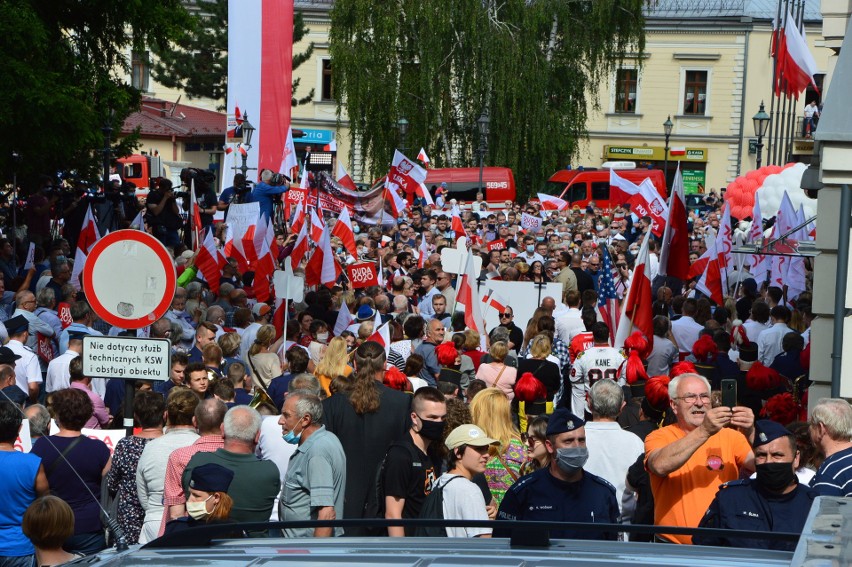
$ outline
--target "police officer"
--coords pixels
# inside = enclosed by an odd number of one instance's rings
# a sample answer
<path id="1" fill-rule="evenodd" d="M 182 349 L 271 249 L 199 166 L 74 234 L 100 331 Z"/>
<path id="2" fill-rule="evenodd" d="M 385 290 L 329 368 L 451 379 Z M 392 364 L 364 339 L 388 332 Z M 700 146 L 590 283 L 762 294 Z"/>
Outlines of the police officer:
<path id="1" fill-rule="evenodd" d="M 607 481 L 582 469 L 588 458 L 585 434 L 585 421 L 574 415 L 566 408 L 559 408 L 551 415 L 546 432 L 545 448 L 550 456 L 550 465 L 521 478 L 506 492 L 498 511 L 498 520 L 513 520 L 596 523 L 618 524 L 619 511 L 615 488 Z M 570 529 L 551 529 L 550 535 L 557 538 L 615 540 L 618 533 L 610 531 L 582 531 Z M 509 537 L 511 530 L 503 528 L 494 530 L 493 537 Z"/>
<path id="2" fill-rule="evenodd" d="M 818 494 L 805 485 L 799 483 L 796 473 L 799 463 L 799 454 L 794 436 L 789 430 L 774 421 L 760 420 L 755 423 L 755 439 L 753 444 L 756 478 L 728 482 L 722 485 L 699 525 L 706 528 L 719 528 L 743 531 L 801 533 L 813 500 Z M 693 539 L 694 544 L 794 551 L 797 542 L 751 538 L 734 534 L 728 537 L 695 535 Z"/>

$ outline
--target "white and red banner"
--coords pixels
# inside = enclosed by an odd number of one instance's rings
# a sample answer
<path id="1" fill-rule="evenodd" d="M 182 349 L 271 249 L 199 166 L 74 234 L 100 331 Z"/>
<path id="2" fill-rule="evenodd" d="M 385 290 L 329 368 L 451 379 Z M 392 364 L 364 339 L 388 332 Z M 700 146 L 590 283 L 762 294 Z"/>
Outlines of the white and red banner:
<path id="1" fill-rule="evenodd" d="M 379 285 L 377 269 L 376 264 L 371 262 L 362 262 L 348 265 L 346 268 L 347 277 L 351 284 L 352 288 L 356 289 Z"/>
<path id="2" fill-rule="evenodd" d="M 545 211 L 554 211 L 552 210 L 560 211 L 567 210 L 570 206 L 568 202 L 555 196 L 539 193 L 537 193 L 541 205 L 541 209 Z"/>
<path id="3" fill-rule="evenodd" d="M 89 252 L 97 240 L 101 238 L 92 212 L 91 205 L 87 205 L 87 210 L 78 239 L 70 283 L 77 289 L 81 289 L 81 276 L 84 269 L 87 256 Z"/>
<path id="4" fill-rule="evenodd" d="M 501 250 L 506 249 L 506 241 L 503 239 L 498 239 L 496 240 L 490 241 L 487 243 L 488 251 L 497 250 Z"/>
<path id="5" fill-rule="evenodd" d="M 788 9 L 784 26 L 783 34 L 780 34 L 775 54 L 777 67 L 775 91 L 778 96 L 782 92 L 797 99 L 801 93 L 810 85 L 816 86 L 813 77 L 818 71 L 817 65 L 808 47 L 803 31 L 799 30 L 798 26 Z"/>
<path id="6" fill-rule="evenodd" d="M 352 191 L 356 191 L 357 187 L 349 174 L 346 170 L 342 163 L 339 160 L 337 163 L 337 177 L 336 179 L 337 183 Z"/>
<path id="7" fill-rule="evenodd" d="M 392 191 L 400 188 L 409 194 L 416 193 L 420 185 L 425 182 L 427 174 L 426 170 L 397 150 L 395 150 L 392 164 L 387 177 L 388 188 Z"/>
<path id="8" fill-rule="evenodd" d="M 257 169 L 258 174 L 264 169 L 279 171 L 291 120 L 293 19 L 294 5 L 293 1 L 251 0 L 228 0 L 228 109 L 240 107 L 243 119 L 248 120 L 256 129 L 252 142 L 252 149 L 248 154 L 248 167 Z"/>

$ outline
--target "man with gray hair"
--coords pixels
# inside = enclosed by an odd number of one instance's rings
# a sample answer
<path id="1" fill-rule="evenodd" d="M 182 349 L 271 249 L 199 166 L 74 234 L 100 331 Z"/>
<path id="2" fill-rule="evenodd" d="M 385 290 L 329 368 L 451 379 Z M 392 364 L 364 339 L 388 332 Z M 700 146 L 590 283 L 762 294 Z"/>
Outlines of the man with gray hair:
<path id="1" fill-rule="evenodd" d="M 229 496 L 234 500 L 230 518 L 237 522 L 266 522 L 270 518 L 275 499 L 280 487 L 279 470 L 273 462 L 257 459 L 255 451 L 260 434 L 262 417 L 256 410 L 247 406 L 234 406 L 225 415 L 223 427 L 224 446 L 213 452 L 199 452 L 190 459 L 182 476 L 182 484 L 185 495 L 189 498 L 189 482 L 194 468 L 209 463 L 218 464 L 234 472 L 234 478 L 228 490 Z"/>
<path id="2" fill-rule="evenodd" d="M 589 404 L 593 420 L 586 423 L 586 441 L 589 452 L 589 458 L 584 469 L 610 482 L 615 488 L 622 523 L 631 523 L 632 517 L 636 502 L 636 493 L 632 490 L 626 490 L 626 478 L 628 469 L 644 451 L 644 444 L 636 434 L 623 430 L 616 421 L 625 404 L 622 388 L 611 380 L 599 380 L 592 385 L 589 395 Z"/>
<path id="3" fill-rule="evenodd" d="M 319 397 L 307 390 L 296 390 L 290 392 L 285 402 L 280 421 L 284 441 L 298 446 L 290 460 L 280 500 L 279 517 L 284 521 L 331 520 L 343 517 L 344 496 L 346 481 L 346 457 L 341 444 L 337 437 L 322 425 L 323 406 Z M 342 528 L 316 527 L 318 528 L 284 529 L 285 537 L 320 537 L 339 536 L 343 534 Z"/>
<path id="4" fill-rule="evenodd" d="M 49 435 L 49 431 L 51 418 L 50 414 L 46 407 L 40 404 L 33 404 L 25 409 L 24 412 L 28 420 L 30 429 L 30 438 L 34 444 L 38 438 Z"/>
<path id="5" fill-rule="evenodd" d="M 302 372 L 293 377 L 288 386 L 288 394 L 298 391 L 308 392 L 320 398 L 322 391 L 322 387 L 317 377 L 312 374 L 306 372 Z"/>
<path id="6" fill-rule="evenodd" d="M 852 496 L 852 407 L 844 399 L 821 398 L 810 413 L 809 430 L 813 443 L 826 457 L 809 485 L 823 496 Z"/>

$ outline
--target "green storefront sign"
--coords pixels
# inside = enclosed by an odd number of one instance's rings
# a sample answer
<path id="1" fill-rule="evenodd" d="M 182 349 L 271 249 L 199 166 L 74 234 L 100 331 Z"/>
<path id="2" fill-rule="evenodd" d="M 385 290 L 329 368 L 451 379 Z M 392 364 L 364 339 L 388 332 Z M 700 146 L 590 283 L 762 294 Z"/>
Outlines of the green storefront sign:
<path id="1" fill-rule="evenodd" d="M 700 192 L 698 186 L 705 187 L 706 171 L 700 170 L 683 170 L 682 174 L 684 190 L 685 194 L 695 194 Z"/>

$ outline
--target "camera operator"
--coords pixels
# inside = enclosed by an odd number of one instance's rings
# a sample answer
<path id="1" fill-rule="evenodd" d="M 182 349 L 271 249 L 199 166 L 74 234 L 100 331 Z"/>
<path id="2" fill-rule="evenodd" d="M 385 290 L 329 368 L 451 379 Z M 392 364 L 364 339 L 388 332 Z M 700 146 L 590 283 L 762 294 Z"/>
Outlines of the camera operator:
<path id="1" fill-rule="evenodd" d="M 197 168 L 186 168 L 181 171 L 181 179 L 188 192 L 183 201 L 184 210 L 190 211 L 190 204 L 189 199 L 194 199 L 197 205 L 202 227 L 201 234 L 205 234 L 207 228 L 212 226 L 215 213 L 217 209 L 217 199 L 211 185 L 214 179 L 212 173 L 206 170 L 202 170 Z M 191 241 L 186 244 L 191 247 Z M 192 233 L 187 229 L 186 234 Z"/>
<path id="2" fill-rule="evenodd" d="M 40 179 L 40 185 L 37 191 L 29 197 L 27 206 L 25 210 L 29 240 L 39 246 L 44 247 L 50 240 L 51 209 L 58 199 L 58 194 L 55 190 L 54 181 L 50 176 L 42 175 Z"/>
<path id="3" fill-rule="evenodd" d="M 261 173 L 261 182 L 255 184 L 248 198 L 245 202 L 259 202 L 260 206 L 260 212 L 268 219 L 272 219 L 273 215 L 274 207 L 273 197 L 286 193 L 289 189 L 289 177 L 279 173 L 275 173 L 265 168 Z"/>
<path id="4" fill-rule="evenodd" d="M 129 223 L 138 211 L 135 196 L 135 185 L 129 182 L 124 183 L 118 174 L 112 174 L 103 196 L 93 195 L 88 197 L 97 220 L 98 229 L 100 234 L 104 234 L 129 227 Z"/>
<path id="5" fill-rule="evenodd" d="M 233 179 L 233 185 L 223 190 L 218 199 L 217 208 L 220 211 L 224 211 L 225 219 L 227 219 L 228 211 L 230 204 L 240 204 L 244 202 L 249 195 L 251 188 L 243 174 L 237 172 Z"/>
<path id="6" fill-rule="evenodd" d="M 62 202 L 61 203 L 62 213 L 61 217 L 64 221 L 62 233 L 64 238 L 67 240 L 72 250 L 76 250 L 77 243 L 88 208 L 89 201 L 83 197 L 87 190 L 84 182 L 77 180 L 67 180 L 71 187 L 61 193 Z"/>
<path id="7" fill-rule="evenodd" d="M 182 220 L 171 180 L 164 178 L 160 178 L 157 184 L 148 194 L 146 207 L 149 214 L 149 224 L 152 228 L 155 237 L 168 247 L 175 248 L 179 246 L 181 242 L 178 232 L 182 224 Z"/>

